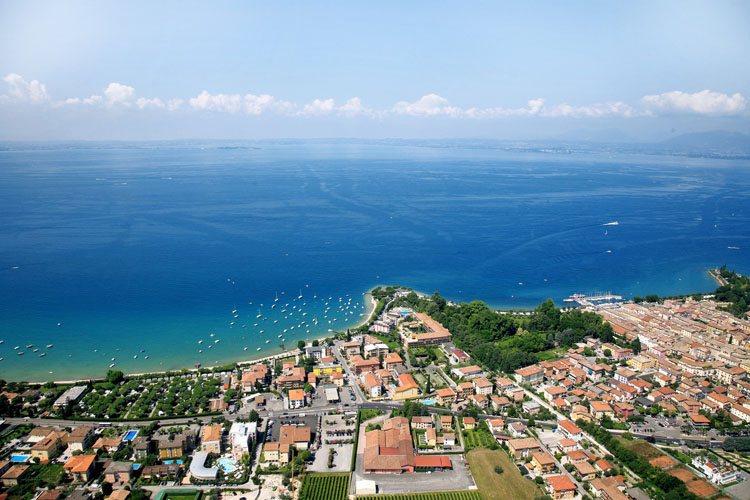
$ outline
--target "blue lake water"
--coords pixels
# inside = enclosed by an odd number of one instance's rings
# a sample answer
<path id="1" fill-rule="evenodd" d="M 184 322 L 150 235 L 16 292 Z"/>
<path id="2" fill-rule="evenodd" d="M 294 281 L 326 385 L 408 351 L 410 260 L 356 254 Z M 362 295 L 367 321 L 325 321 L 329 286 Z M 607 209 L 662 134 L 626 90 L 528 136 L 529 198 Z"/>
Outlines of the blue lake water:
<path id="1" fill-rule="evenodd" d="M 38 381 L 102 376 L 111 364 L 129 373 L 214 364 L 273 353 L 302 339 L 358 324 L 365 311 L 363 292 L 378 284 L 400 284 L 460 301 L 480 299 L 499 307 L 530 307 L 549 297 L 558 302 L 572 293 L 607 289 L 623 296 L 711 291 L 715 287 L 705 270 L 723 264 L 744 273 L 750 269 L 750 184 L 747 161 L 645 155 L 520 153 L 489 149 L 444 148 L 327 142 L 276 141 L 230 150 L 217 143 L 179 143 L 9 146 L 0 155 L 0 341 L 0 378 Z"/>

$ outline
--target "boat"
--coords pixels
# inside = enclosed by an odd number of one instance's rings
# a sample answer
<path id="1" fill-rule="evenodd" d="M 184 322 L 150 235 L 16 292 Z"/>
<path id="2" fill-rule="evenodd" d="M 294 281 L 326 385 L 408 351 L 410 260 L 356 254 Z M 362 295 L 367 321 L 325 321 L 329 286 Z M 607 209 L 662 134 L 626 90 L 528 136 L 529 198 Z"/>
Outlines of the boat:
<path id="1" fill-rule="evenodd" d="M 266 343 L 270 343 L 270 340 L 266 340 L 265 344 Z"/>
<path id="2" fill-rule="evenodd" d="M 34 352 L 38 352 L 39 350 L 40 349 L 36 348 L 32 351 Z"/>
<path id="3" fill-rule="evenodd" d="M 44 353 L 42 353 L 38 356 L 43 357 L 47 355 L 48 354 Z"/>
<path id="4" fill-rule="evenodd" d="M 20 351 L 16 354 L 21 355 L 25 354 L 23 353 L 25 352 Z"/>
<path id="5" fill-rule="evenodd" d="M 213 342 L 216 344 L 220 342 L 220 339 L 217 339 Z"/>
<path id="6" fill-rule="evenodd" d="M 25 347 L 27 348 L 32 348 L 33 346 L 33 344 L 30 344 Z"/>
<path id="7" fill-rule="evenodd" d="M 115 366 L 115 363 L 111 363 L 109 366 L 109 368 L 111 368 Z"/>
<path id="8" fill-rule="evenodd" d="M 198 344 L 202 344 L 203 342 L 203 340 L 199 340 L 198 343 Z"/>
<path id="9" fill-rule="evenodd" d="M 145 356 L 144 359 L 149 359 L 149 356 Z"/>
<path id="10" fill-rule="evenodd" d="M 618 221 L 615 221 L 611 222 L 603 224 L 605 226 L 615 226 L 619 225 L 619 223 Z"/>
<path id="11" fill-rule="evenodd" d="M 255 350 L 260 351 L 261 349 L 261 347 L 259 347 Z"/>
<path id="12" fill-rule="evenodd" d="M 232 314 L 236 314 L 237 313 L 237 309 L 233 309 L 232 312 Z"/>
<path id="13" fill-rule="evenodd" d="M 248 351 L 246 350 L 249 348 L 245 347 L 243 349 L 244 351 Z"/>
<path id="14" fill-rule="evenodd" d="M 137 355 L 134 355 L 133 358 L 136 359 L 137 359 Z"/>
<path id="15" fill-rule="evenodd" d="M 3 344 L 5 341 L 4 340 L 0 340 L 0 344 Z"/>
<path id="16" fill-rule="evenodd" d="M 47 343 L 46 348 L 52 348 L 53 346 L 53 344 L 48 344 Z"/>

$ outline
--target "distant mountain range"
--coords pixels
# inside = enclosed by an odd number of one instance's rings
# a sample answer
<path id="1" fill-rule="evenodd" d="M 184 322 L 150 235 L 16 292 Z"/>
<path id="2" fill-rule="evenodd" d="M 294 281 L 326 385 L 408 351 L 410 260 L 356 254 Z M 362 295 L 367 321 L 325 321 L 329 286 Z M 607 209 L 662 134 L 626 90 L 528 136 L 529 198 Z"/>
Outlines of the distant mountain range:
<path id="1" fill-rule="evenodd" d="M 692 133 L 684 134 L 659 142 L 655 146 L 671 151 L 729 153 L 750 153 L 750 136 L 738 132 L 720 131 L 710 131 L 712 132 Z"/>

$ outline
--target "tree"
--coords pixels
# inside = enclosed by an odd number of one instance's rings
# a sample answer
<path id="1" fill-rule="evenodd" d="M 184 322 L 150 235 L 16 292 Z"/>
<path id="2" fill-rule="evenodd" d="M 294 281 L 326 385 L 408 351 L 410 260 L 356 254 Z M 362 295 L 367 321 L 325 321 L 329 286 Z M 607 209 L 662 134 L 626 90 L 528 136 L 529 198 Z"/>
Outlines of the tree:
<path id="1" fill-rule="evenodd" d="M 304 340 L 299 340 L 297 344 L 298 349 L 303 350 L 305 346 L 306 345 Z"/>
<path id="2" fill-rule="evenodd" d="M 260 418 L 258 412 L 255 410 L 251 410 L 249 414 L 249 418 L 250 422 L 257 422 L 259 419 Z"/>
<path id="3" fill-rule="evenodd" d="M 426 382 L 425 393 L 428 394 L 431 392 L 431 380 L 429 374 L 429 372 L 426 376 Z"/>
<path id="4" fill-rule="evenodd" d="M 316 339 L 312 341 L 312 346 L 315 347 L 319 346 L 319 340 Z"/>
<path id="5" fill-rule="evenodd" d="M 612 354 L 611 350 L 607 348 L 608 349 L 604 349 L 603 353 L 605 357 L 609 358 L 610 356 L 611 358 Z"/>
<path id="6" fill-rule="evenodd" d="M 504 471 L 502 467 L 499 465 L 497 465 L 494 467 L 494 471 L 498 474 L 502 474 Z"/>
<path id="7" fill-rule="evenodd" d="M 111 483 L 107 482 L 103 482 L 101 486 L 102 486 L 102 491 L 104 495 L 108 496 L 112 493 L 113 489 L 113 487 Z"/>
<path id="8" fill-rule="evenodd" d="M 118 384 L 123 381 L 124 377 L 124 375 L 122 371 L 118 370 L 108 370 L 107 375 L 106 373 L 106 378 L 110 383 L 114 384 Z"/>

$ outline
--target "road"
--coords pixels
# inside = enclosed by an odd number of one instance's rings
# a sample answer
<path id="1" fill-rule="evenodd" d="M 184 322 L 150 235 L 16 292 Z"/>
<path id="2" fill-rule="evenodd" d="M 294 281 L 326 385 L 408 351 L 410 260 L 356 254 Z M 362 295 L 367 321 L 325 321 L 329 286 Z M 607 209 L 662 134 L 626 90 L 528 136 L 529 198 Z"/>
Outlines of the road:
<path id="1" fill-rule="evenodd" d="M 366 401 L 366 399 L 358 383 L 358 379 L 348 366 L 341 353 L 342 343 L 340 340 L 336 340 L 333 347 L 334 355 L 339 363 L 343 368 L 347 375 L 350 386 L 354 389 L 355 395 L 355 402 L 358 403 Z"/>

